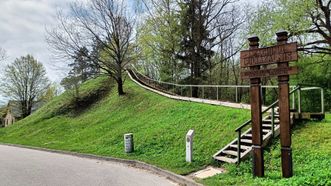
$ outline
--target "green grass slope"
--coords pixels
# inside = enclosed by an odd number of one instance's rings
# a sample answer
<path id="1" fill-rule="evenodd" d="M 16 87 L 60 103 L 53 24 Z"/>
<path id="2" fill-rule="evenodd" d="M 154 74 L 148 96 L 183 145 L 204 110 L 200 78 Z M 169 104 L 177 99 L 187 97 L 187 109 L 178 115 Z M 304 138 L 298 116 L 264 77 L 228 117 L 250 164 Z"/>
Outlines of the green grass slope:
<path id="1" fill-rule="evenodd" d="M 278 140 L 269 148 L 265 151 L 265 171 L 266 177 L 253 179 L 251 169 L 251 160 L 246 161 L 238 167 L 231 165 L 227 165 L 228 173 L 220 175 L 204 180 L 204 184 L 212 186 L 223 185 L 241 185 L 245 186 L 252 185 L 264 185 L 268 186 L 272 185 L 276 185 L 319 186 L 330 186 L 331 184 L 331 115 L 329 114 L 323 122 L 314 122 L 302 123 L 296 126 L 293 133 L 292 143 L 293 153 L 294 175 L 292 178 L 286 179 L 281 179 L 281 174 L 280 145 Z"/>
<path id="2" fill-rule="evenodd" d="M 212 155 L 218 150 L 236 137 L 235 129 L 250 117 L 249 111 L 224 107 L 172 100 L 147 91 L 130 81 L 126 81 L 125 86 L 126 95 L 122 97 L 117 96 L 116 90 L 112 89 L 100 100 L 85 110 L 81 108 L 78 114 L 68 108 L 69 93 L 64 94 L 56 98 L 34 114 L 10 127 L 0 129 L 0 142 L 34 146 L 107 156 L 139 160 L 182 174 L 186 174 L 213 163 Z M 194 161 L 190 163 L 185 163 L 185 135 L 189 129 L 195 129 L 194 146 Z M 87 94 L 108 86 L 110 82 L 104 78 L 88 81 L 82 88 L 81 93 Z M 131 154 L 124 153 L 123 135 L 130 132 L 134 133 L 135 147 L 135 152 Z"/>

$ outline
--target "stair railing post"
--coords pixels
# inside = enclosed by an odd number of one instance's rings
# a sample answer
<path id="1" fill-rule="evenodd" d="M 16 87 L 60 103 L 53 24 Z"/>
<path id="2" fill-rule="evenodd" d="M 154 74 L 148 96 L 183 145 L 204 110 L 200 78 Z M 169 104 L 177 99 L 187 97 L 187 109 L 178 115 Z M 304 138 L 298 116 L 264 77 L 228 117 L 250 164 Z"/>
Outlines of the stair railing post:
<path id="1" fill-rule="evenodd" d="M 295 92 L 293 92 L 292 95 L 292 109 L 295 109 L 296 105 L 295 107 Z"/>
<path id="2" fill-rule="evenodd" d="M 301 106 L 301 87 L 299 87 L 298 92 L 298 112 L 301 118 L 301 111 L 302 113 Z"/>
<path id="3" fill-rule="evenodd" d="M 321 111 L 323 115 L 325 113 L 324 100 L 324 90 L 325 89 L 321 88 Z"/>
<path id="4" fill-rule="evenodd" d="M 204 87 L 202 85 L 202 99 L 204 99 Z"/>
<path id="5" fill-rule="evenodd" d="M 275 121 L 274 122 L 275 114 L 275 109 L 273 105 L 271 112 L 271 121 L 272 127 L 271 125 L 272 129 L 272 138 L 276 137 L 275 136 L 275 130 L 273 129 L 275 129 L 274 125 Z"/>
<path id="6" fill-rule="evenodd" d="M 236 94 L 235 97 L 236 95 L 235 100 L 237 104 L 238 102 L 238 87 L 236 85 L 235 92 L 236 90 Z"/>
<path id="7" fill-rule="evenodd" d="M 238 143 L 237 148 L 238 146 L 237 153 L 237 158 L 238 156 L 237 164 L 239 165 L 240 164 L 241 154 L 241 130 L 242 129 L 238 130 Z"/>

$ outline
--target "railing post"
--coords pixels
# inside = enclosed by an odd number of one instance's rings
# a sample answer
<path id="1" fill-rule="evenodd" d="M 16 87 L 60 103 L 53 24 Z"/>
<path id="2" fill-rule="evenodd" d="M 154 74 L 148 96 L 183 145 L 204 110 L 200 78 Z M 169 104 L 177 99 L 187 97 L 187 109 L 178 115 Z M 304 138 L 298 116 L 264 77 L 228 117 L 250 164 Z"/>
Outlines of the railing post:
<path id="1" fill-rule="evenodd" d="M 204 87 L 202 87 L 202 99 L 204 99 Z"/>
<path id="2" fill-rule="evenodd" d="M 295 109 L 296 105 L 295 107 L 295 92 L 293 92 L 292 95 L 292 109 Z"/>
<path id="3" fill-rule="evenodd" d="M 237 158 L 238 156 L 237 164 L 240 164 L 241 154 L 241 128 L 238 132 L 238 143 L 237 148 L 238 146 L 237 151 Z"/>
<path id="4" fill-rule="evenodd" d="M 237 85 L 235 89 L 236 91 L 236 95 L 235 100 L 237 104 L 238 102 L 238 89 Z"/>
<path id="5" fill-rule="evenodd" d="M 325 113 L 324 102 L 324 90 L 325 89 L 321 88 L 321 110 L 323 115 Z"/>
<path id="6" fill-rule="evenodd" d="M 219 100 L 219 87 L 217 87 L 217 100 Z"/>
<path id="7" fill-rule="evenodd" d="M 193 88 L 191 84 L 190 88 L 191 92 L 191 99 L 193 96 Z"/>
<path id="8" fill-rule="evenodd" d="M 299 87 L 298 92 L 298 112 L 300 115 L 302 111 L 301 108 L 301 87 Z"/>
<path id="9" fill-rule="evenodd" d="M 183 87 L 181 86 L 180 88 L 181 92 L 181 96 L 183 96 L 184 98 L 183 93 Z"/>
<path id="10" fill-rule="evenodd" d="M 275 137 L 274 130 L 275 132 L 274 127 L 275 129 L 274 125 L 275 121 L 274 122 L 275 114 L 275 109 L 273 105 L 271 112 L 271 123 L 272 127 L 271 125 L 272 129 L 272 137 L 273 139 Z"/>

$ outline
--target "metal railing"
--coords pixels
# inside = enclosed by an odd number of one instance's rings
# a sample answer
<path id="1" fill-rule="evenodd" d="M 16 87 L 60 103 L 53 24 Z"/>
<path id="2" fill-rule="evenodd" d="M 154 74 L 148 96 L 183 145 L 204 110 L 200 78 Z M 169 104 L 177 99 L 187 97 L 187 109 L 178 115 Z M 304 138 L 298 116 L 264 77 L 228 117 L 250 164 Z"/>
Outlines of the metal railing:
<path id="1" fill-rule="evenodd" d="M 249 91 L 250 85 L 195 85 L 181 84 L 171 83 L 153 79 L 141 73 L 139 73 L 137 69 L 133 66 L 130 68 L 138 79 L 145 84 L 153 88 L 169 94 L 181 96 L 186 97 L 193 97 L 193 89 L 196 88 L 198 89 L 198 97 L 196 98 L 207 99 L 211 100 L 224 101 L 238 103 L 249 103 Z M 274 89 L 278 90 L 278 86 L 274 86 L 263 85 L 261 88 L 261 92 L 263 92 L 262 89 Z M 295 86 L 290 86 L 291 90 L 295 88 Z M 267 103 L 262 103 L 265 104 Z"/>

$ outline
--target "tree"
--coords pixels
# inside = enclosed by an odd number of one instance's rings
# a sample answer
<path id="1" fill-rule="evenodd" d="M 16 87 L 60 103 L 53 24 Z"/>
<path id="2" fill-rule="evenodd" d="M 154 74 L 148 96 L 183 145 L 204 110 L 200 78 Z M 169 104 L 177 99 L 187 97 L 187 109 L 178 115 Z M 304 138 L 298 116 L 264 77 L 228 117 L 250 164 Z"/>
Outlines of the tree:
<path id="1" fill-rule="evenodd" d="M 60 85 L 54 82 L 52 83 L 51 83 L 45 92 L 41 97 L 40 100 L 43 102 L 48 102 L 50 101 L 55 97 L 59 95 L 60 95 L 61 91 Z"/>
<path id="2" fill-rule="evenodd" d="M 27 56 L 18 58 L 15 60 L 13 64 L 8 65 L 5 71 L 5 80 L 1 87 L 5 94 L 6 94 L 13 99 L 19 101 L 20 103 L 23 118 L 31 114 L 32 108 L 42 97 L 49 86 L 49 81 L 46 75 L 46 71 L 42 64 L 32 57 L 34 56 L 28 55 Z"/>
<path id="3" fill-rule="evenodd" d="M 177 55 L 180 49 L 180 24 L 179 26 L 180 18 L 178 12 L 174 8 L 177 4 L 176 0 L 143 0 L 144 5 L 147 6 L 148 16 L 138 30 L 138 45 L 142 52 L 142 62 L 139 64 L 144 67 L 147 74 L 151 77 L 165 81 L 169 81 L 177 83 L 180 79 L 180 75 L 183 69 L 183 66 L 181 61 L 177 59 Z"/>
<path id="4" fill-rule="evenodd" d="M 6 59 L 7 55 L 6 56 L 6 51 L 2 48 L 0 48 L 0 61 L 1 61 L 5 59 Z"/>
<path id="5" fill-rule="evenodd" d="M 142 46 L 144 56 L 150 56 L 151 60 L 149 60 L 152 71 L 157 68 L 162 79 L 166 81 L 169 79 L 162 77 L 163 74 L 171 74 L 170 79 L 174 82 L 180 82 L 194 84 L 202 84 L 211 79 L 212 73 L 217 64 L 227 61 L 239 51 L 239 47 L 234 38 L 239 41 L 238 32 L 245 19 L 238 7 L 235 0 L 162 0 L 158 1 L 154 0 L 143 0 L 149 15 L 142 26 L 142 33 L 138 39 L 140 46 Z M 197 88 L 193 88 L 193 96 L 197 96 L 198 92 Z M 222 57 L 215 58 L 216 54 Z"/>
<path id="6" fill-rule="evenodd" d="M 211 59 L 215 54 L 215 48 L 228 40 L 237 30 L 242 23 L 240 16 L 236 15 L 236 8 L 233 6 L 236 1 L 230 0 L 222 0 L 218 1 L 208 0 L 181 0 L 179 4 L 180 8 L 181 22 L 182 29 L 181 36 L 181 50 L 178 56 L 178 58 L 184 61 L 188 67 L 190 72 L 190 84 L 197 84 L 201 83 L 208 78 L 208 69 L 209 73 L 213 67 Z M 236 52 L 232 53 L 227 57 L 223 51 L 221 60 L 226 60 L 233 56 Z M 198 88 L 194 87 L 192 95 L 196 98 L 198 95 Z"/>
<path id="7" fill-rule="evenodd" d="M 271 41 L 267 38 L 273 38 L 276 31 L 283 29 L 290 32 L 290 37 L 300 41 L 301 46 L 300 50 L 310 54 L 316 53 L 325 54 L 331 54 L 331 4 L 331 0 L 281 0 L 271 1 L 269 0 L 264 2 L 262 6 L 259 9 L 256 16 L 252 20 L 251 32 L 259 35 L 263 44 L 269 44 Z"/>
<path id="8" fill-rule="evenodd" d="M 86 54 L 90 55 L 88 50 L 84 47 L 79 50 L 74 57 L 74 59 L 73 63 L 70 63 L 69 66 L 71 69 L 70 73 L 75 75 L 76 76 L 83 82 L 84 82 L 91 78 L 96 76 L 100 73 L 100 69 L 87 57 L 84 55 Z"/>
<path id="9" fill-rule="evenodd" d="M 89 53 L 83 51 L 81 54 L 92 62 L 102 72 L 107 74 L 117 82 L 119 95 L 124 95 L 123 85 L 124 81 L 123 74 L 127 65 L 134 60 L 134 48 L 132 44 L 133 34 L 133 28 L 134 22 L 133 20 L 126 11 L 124 3 L 116 0 L 89 0 L 87 3 L 77 2 L 71 5 L 70 15 L 66 16 L 62 13 L 59 13 L 58 19 L 59 23 L 58 27 L 52 29 L 47 31 L 48 33 L 47 41 L 57 54 L 71 58 L 73 58 L 83 47 L 90 51 L 97 46 L 98 50 L 98 53 L 93 52 Z"/>

